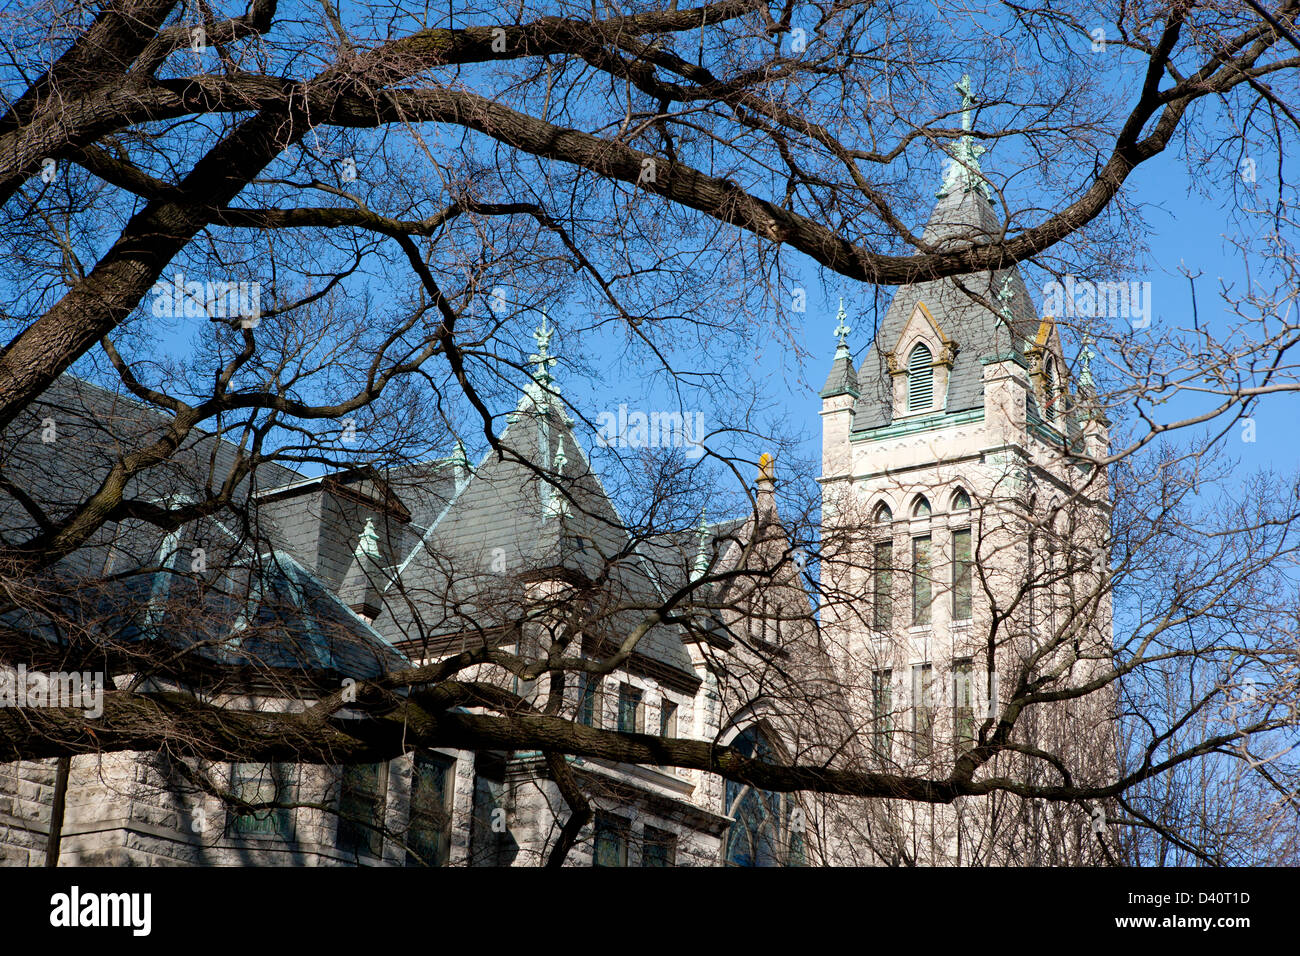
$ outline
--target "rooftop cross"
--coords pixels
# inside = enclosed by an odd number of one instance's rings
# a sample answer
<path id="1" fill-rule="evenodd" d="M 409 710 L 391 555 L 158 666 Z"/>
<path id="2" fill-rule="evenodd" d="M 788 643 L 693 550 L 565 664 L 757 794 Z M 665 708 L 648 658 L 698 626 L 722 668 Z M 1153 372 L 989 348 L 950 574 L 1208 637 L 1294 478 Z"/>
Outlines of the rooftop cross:
<path id="1" fill-rule="evenodd" d="M 839 310 L 837 316 L 838 323 L 833 333 L 838 339 L 837 355 L 840 351 L 848 353 L 847 336 L 852 330 L 846 323 L 847 315 L 844 306 L 844 300 L 842 296 L 839 299 Z"/>
<path id="2" fill-rule="evenodd" d="M 972 87 L 969 74 L 964 74 L 960 82 L 954 85 L 954 89 L 962 94 L 962 130 L 970 131 L 973 127 L 973 108 L 978 104 L 972 93 Z"/>
<path id="3" fill-rule="evenodd" d="M 986 151 L 985 147 L 975 141 L 970 132 L 973 128 L 973 110 L 979 104 L 973 93 L 969 74 L 965 74 L 953 88 L 962 94 L 962 128 L 964 132 L 951 149 L 951 157 L 945 175 L 945 180 L 937 195 L 941 197 L 948 195 L 960 185 L 964 193 L 978 187 L 982 189 L 986 198 L 992 199 L 992 189 L 982 176 L 979 158 Z"/>

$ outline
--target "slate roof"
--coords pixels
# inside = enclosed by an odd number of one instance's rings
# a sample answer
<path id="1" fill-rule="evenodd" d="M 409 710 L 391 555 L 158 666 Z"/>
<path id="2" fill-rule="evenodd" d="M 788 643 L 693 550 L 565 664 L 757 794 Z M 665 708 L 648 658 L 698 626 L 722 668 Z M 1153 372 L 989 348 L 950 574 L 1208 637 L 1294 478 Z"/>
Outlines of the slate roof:
<path id="1" fill-rule="evenodd" d="M 824 399 L 846 394 L 856 398 L 860 396 L 860 389 L 856 371 L 847 348 L 837 350 L 825 384 L 819 396 Z"/>
<path id="2" fill-rule="evenodd" d="M 37 605 L 7 610 L 0 622 L 33 636 L 58 637 L 57 619 L 96 627 L 102 637 L 126 650 L 144 640 L 159 640 L 237 665 L 257 659 L 265 666 L 337 672 L 357 677 L 370 676 L 405 661 L 382 637 L 346 607 L 300 559 L 254 538 L 226 515 L 190 523 L 173 537 L 137 521 L 102 527 L 90 542 L 30 582 L 47 585 Z M 119 453 L 162 435 L 169 418 L 136 401 L 65 373 L 0 435 L 0 459 L 5 473 L 56 521 L 98 487 Z M 206 485 L 219 486 L 237 455 L 235 445 L 204 431 L 193 435 L 170 460 L 130 480 L 127 496 L 156 500 L 198 498 Z M 8 540 L 21 541 L 36 529 L 35 522 L 9 495 L 0 495 L 0 533 Z M 301 474 L 274 463 L 265 463 L 257 471 L 258 483 L 286 486 L 303 481 Z M 204 548 L 206 569 L 195 574 L 189 564 L 196 547 Z M 248 480 L 236 490 L 236 501 L 248 500 Z"/>
<path id="3" fill-rule="evenodd" d="M 1017 267 L 1003 271 L 926 281 L 899 287 L 873 342 L 858 371 L 859 398 L 855 405 L 853 432 L 861 432 L 889 425 L 892 421 L 892 386 L 884 354 L 895 348 L 918 303 L 923 302 L 945 335 L 956 343 L 957 349 L 949 381 L 946 412 L 950 414 L 983 407 L 983 360 L 996 355 L 1016 355 L 1022 360 L 1027 343 L 1032 342 L 1040 324 L 1033 301 Z M 992 206 L 979 189 L 953 190 L 937 202 L 922 236 L 942 249 L 973 241 L 987 241 L 1001 234 L 1001 227 Z M 1005 275 L 1011 277 L 1011 324 L 963 291 L 961 285 L 1000 308 L 997 297 Z M 896 356 L 898 362 L 905 362 L 906 356 Z"/>
<path id="4" fill-rule="evenodd" d="M 459 634 L 471 641 L 479 629 L 508 626 L 521 617 L 527 604 L 525 591 L 528 581 L 559 578 L 582 583 L 602 576 L 607 612 L 602 627 L 615 641 L 642 620 L 644 609 L 657 606 L 662 596 L 645 556 L 633 547 L 625 526 L 578 443 L 558 393 L 535 382 L 526 391 L 501 438 L 503 454 L 490 450 L 420 541 L 395 568 L 396 581 L 387 588 L 384 612 L 373 623 L 392 642 L 431 640 Z M 695 672 L 677 628 L 660 625 L 650 629 L 637 646 L 636 656 L 686 676 Z M 536 472 L 539 461 L 548 475 L 564 475 L 553 483 Z"/>

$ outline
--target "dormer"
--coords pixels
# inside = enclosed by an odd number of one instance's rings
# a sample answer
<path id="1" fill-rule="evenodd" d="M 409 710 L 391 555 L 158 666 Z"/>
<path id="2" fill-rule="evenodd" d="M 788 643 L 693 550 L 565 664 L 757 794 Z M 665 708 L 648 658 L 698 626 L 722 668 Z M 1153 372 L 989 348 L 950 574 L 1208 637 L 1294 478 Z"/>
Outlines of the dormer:
<path id="1" fill-rule="evenodd" d="M 943 332 L 924 303 L 918 302 L 892 351 L 886 354 L 887 367 L 893 383 L 893 420 L 926 415 L 946 409 L 949 379 L 957 349 L 957 344 Z"/>

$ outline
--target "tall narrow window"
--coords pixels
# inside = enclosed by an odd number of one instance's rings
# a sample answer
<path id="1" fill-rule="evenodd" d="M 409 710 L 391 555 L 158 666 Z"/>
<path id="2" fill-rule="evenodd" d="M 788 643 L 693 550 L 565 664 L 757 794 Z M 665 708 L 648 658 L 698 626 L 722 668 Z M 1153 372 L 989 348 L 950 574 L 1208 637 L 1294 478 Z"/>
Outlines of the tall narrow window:
<path id="1" fill-rule="evenodd" d="M 643 695 L 641 690 L 624 683 L 620 688 L 618 704 L 618 717 L 617 728 L 620 733 L 643 733 L 645 729 Z"/>
<path id="2" fill-rule="evenodd" d="M 908 390 L 907 403 L 909 412 L 929 410 L 933 404 L 933 370 L 932 353 L 924 343 L 919 343 L 913 348 L 908 361 Z"/>
<path id="3" fill-rule="evenodd" d="M 345 853 L 366 855 L 377 858 L 382 855 L 384 813 L 387 781 L 387 766 L 384 762 L 344 766 L 338 804 L 338 847 Z"/>
<path id="4" fill-rule="evenodd" d="M 873 625 L 876 632 L 886 633 L 892 630 L 892 575 L 893 553 L 892 540 L 878 541 L 874 546 L 874 583 L 873 606 Z"/>
<path id="5" fill-rule="evenodd" d="M 872 677 L 873 739 L 876 754 L 883 759 L 889 757 L 891 751 L 892 725 L 892 669 L 873 670 Z"/>
<path id="6" fill-rule="evenodd" d="M 663 698 L 660 709 L 660 736 L 667 738 L 676 738 L 678 734 L 678 704 Z"/>
<path id="7" fill-rule="evenodd" d="M 952 616 L 955 621 L 969 620 L 972 616 L 972 584 L 973 570 L 971 529 L 966 528 L 953 531 L 952 588 Z"/>
<path id="8" fill-rule="evenodd" d="M 417 753 L 414 760 L 411 785 L 410 820 L 407 837 L 407 866 L 447 866 L 450 854 L 451 812 L 455 761 L 442 755 L 427 755 Z"/>
<path id="9" fill-rule="evenodd" d="M 922 626 L 931 624 L 932 583 L 931 576 L 931 539 L 929 535 L 913 538 L 912 598 L 913 612 L 912 626 Z"/>
<path id="10" fill-rule="evenodd" d="M 650 826 L 645 826 L 642 854 L 642 866 L 649 867 L 671 867 L 675 865 L 676 837 L 673 833 Z"/>
<path id="11" fill-rule="evenodd" d="M 724 859 L 727 865 L 746 866 L 778 866 L 792 863 L 790 852 L 793 846 L 801 847 L 791 834 L 794 805 L 788 796 L 780 793 L 758 790 L 749 785 L 726 780 L 724 790 L 724 814 L 733 820 L 728 833 Z M 756 728 L 751 727 L 735 738 L 730 745 L 742 755 L 772 763 L 780 762 L 779 753 L 763 733 Z"/>
<path id="12" fill-rule="evenodd" d="M 597 867 L 624 867 L 628 865 L 627 859 L 628 827 L 626 821 L 609 814 L 598 812 L 595 815 L 593 865 Z"/>
<path id="13" fill-rule="evenodd" d="M 971 659 L 960 659 L 954 662 L 953 672 L 954 736 L 957 747 L 961 750 L 969 749 L 974 743 L 974 712 L 972 678 L 973 668 Z"/>
<path id="14" fill-rule="evenodd" d="M 600 676 L 584 674 L 579 676 L 579 699 L 577 713 L 578 722 L 591 727 L 600 727 L 599 717 L 600 713 L 599 696 Z"/>
<path id="15" fill-rule="evenodd" d="M 470 831 L 470 865 L 482 867 L 509 865 L 517 846 L 509 829 L 507 800 L 508 794 L 505 783 L 507 754 L 499 751 L 480 751 L 475 756 L 475 772 Z"/>
<path id="16" fill-rule="evenodd" d="M 914 753 L 919 757 L 928 757 L 932 750 L 933 738 L 933 711 L 932 666 L 929 662 L 912 666 L 912 724 Z"/>

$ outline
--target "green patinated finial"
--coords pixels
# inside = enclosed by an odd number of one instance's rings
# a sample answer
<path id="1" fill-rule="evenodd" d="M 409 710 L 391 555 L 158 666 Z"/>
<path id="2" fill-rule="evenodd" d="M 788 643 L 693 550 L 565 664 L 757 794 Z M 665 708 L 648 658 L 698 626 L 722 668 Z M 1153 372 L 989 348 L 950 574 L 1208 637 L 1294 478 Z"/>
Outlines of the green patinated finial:
<path id="1" fill-rule="evenodd" d="M 967 131 L 973 130 L 973 109 L 977 104 L 972 92 L 972 86 L 969 74 L 963 74 L 961 81 L 954 85 L 954 89 L 962 94 L 962 128 Z"/>
<path id="2" fill-rule="evenodd" d="M 1010 304 L 1015 295 L 1014 291 L 1011 287 L 1011 277 L 1009 274 L 1003 277 L 1001 288 L 995 297 L 1002 303 L 1000 311 L 1001 315 L 1010 322 L 1013 317 L 1011 311 Z"/>
<path id="3" fill-rule="evenodd" d="M 1096 353 L 1091 349 L 1092 339 L 1090 335 L 1085 334 L 1082 339 L 1082 349 L 1080 353 L 1081 366 L 1078 381 L 1079 388 L 1095 390 L 1095 386 L 1090 367 L 1091 359 L 1096 357 Z"/>
<path id="4" fill-rule="evenodd" d="M 837 358 L 840 352 L 848 354 L 847 337 L 852 330 L 846 323 L 847 316 L 842 295 L 839 299 L 839 308 L 837 316 L 837 325 L 833 333 L 838 339 Z"/>
<path id="5" fill-rule="evenodd" d="M 354 552 L 357 557 L 367 556 L 378 559 L 380 553 L 378 536 L 372 518 L 368 517 Z"/>
<path id="6" fill-rule="evenodd" d="M 537 368 L 532 377 L 538 382 L 544 385 L 550 385 L 554 380 L 548 369 L 556 364 L 557 359 L 549 355 L 549 342 L 555 330 L 549 326 L 548 316 L 543 312 L 542 324 L 534 330 L 533 336 L 537 344 L 537 352 L 530 357 L 529 361 L 537 365 Z"/>
<path id="7" fill-rule="evenodd" d="M 960 82 L 954 85 L 954 89 L 962 94 L 962 128 L 965 132 L 952 147 L 950 159 L 943 184 L 936 196 L 943 197 L 948 195 L 960 186 L 964 193 L 976 188 L 981 189 L 987 199 L 992 199 L 992 189 L 982 176 L 979 158 L 987 150 L 969 134 L 973 127 L 974 118 L 973 111 L 979 102 L 974 95 L 969 74 L 964 74 Z"/>

